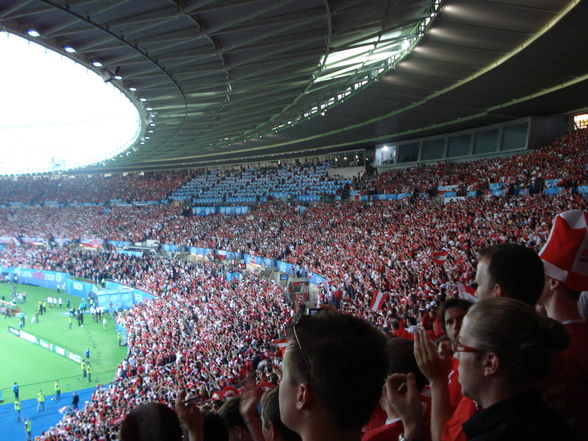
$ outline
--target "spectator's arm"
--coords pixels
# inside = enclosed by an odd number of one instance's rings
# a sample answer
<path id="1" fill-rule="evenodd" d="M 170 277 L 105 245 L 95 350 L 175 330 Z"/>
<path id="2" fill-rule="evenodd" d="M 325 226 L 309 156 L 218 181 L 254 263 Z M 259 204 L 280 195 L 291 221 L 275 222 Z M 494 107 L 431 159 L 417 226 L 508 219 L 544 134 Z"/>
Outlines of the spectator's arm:
<path id="1" fill-rule="evenodd" d="M 384 388 L 385 400 L 383 400 L 386 407 L 385 411 L 389 414 L 393 411 L 401 420 L 403 425 L 404 435 L 405 439 L 423 439 L 424 435 L 424 429 L 423 416 L 419 393 L 417 389 L 414 374 L 392 374 L 387 379 Z"/>
<path id="2" fill-rule="evenodd" d="M 194 402 L 185 402 L 186 392 L 182 390 L 176 399 L 175 410 L 181 423 L 188 429 L 189 437 L 189 441 L 204 441 L 203 430 L 203 417 L 201 411 Z"/>
<path id="3" fill-rule="evenodd" d="M 245 380 L 243 392 L 241 393 L 239 407 L 241 415 L 244 421 L 253 441 L 264 441 L 261 420 L 257 412 L 257 406 L 258 400 L 256 387 L 254 378 L 249 377 Z"/>
<path id="4" fill-rule="evenodd" d="M 418 332 L 415 336 L 415 343 L 414 350 L 417 363 L 422 373 L 426 376 L 429 381 L 432 399 L 431 404 L 431 437 L 432 441 L 440 441 L 444 426 L 451 416 L 451 410 L 447 377 L 448 365 L 448 360 L 442 359 L 436 352 L 434 344 L 423 332 Z"/>

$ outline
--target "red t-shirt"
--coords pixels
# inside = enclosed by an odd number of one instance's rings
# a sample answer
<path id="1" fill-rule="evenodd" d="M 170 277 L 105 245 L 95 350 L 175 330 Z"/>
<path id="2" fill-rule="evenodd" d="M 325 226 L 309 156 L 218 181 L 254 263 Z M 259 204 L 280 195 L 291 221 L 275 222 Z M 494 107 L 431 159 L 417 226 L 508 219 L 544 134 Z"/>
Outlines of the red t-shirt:
<path id="1" fill-rule="evenodd" d="M 550 374 L 542 383 L 543 398 L 546 404 L 558 410 L 579 434 L 588 434 L 588 324 L 584 322 L 563 323 L 570 334 L 570 345 L 568 349 L 561 352 L 553 364 Z"/>
<path id="2" fill-rule="evenodd" d="M 449 393 L 449 400 L 452 412 L 451 416 L 443 428 L 441 436 L 441 441 L 464 441 L 467 439 L 462 427 L 463 423 L 472 417 L 476 413 L 477 408 L 474 402 L 469 398 L 462 395 L 461 390 L 461 386 L 459 382 L 459 360 L 453 357 L 449 377 L 448 389 Z"/>
<path id="3" fill-rule="evenodd" d="M 378 403 L 371 416 L 369 421 L 362 427 L 362 432 L 366 433 L 374 430 L 380 428 L 385 425 L 385 423 L 388 417 L 385 411 L 381 406 L 380 403 Z"/>
<path id="4" fill-rule="evenodd" d="M 362 441 L 396 441 L 399 435 L 403 433 L 403 426 L 401 420 L 397 419 L 390 423 L 365 432 L 362 437 Z M 424 441 L 431 441 L 430 425 L 431 415 L 430 397 L 421 394 L 421 400 L 423 413 L 424 431 Z"/>
<path id="5" fill-rule="evenodd" d="M 363 434 L 361 441 L 392 441 L 397 440 L 399 435 L 403 433 L 403 427 L 402 423 L 400 419 L 399 419 L 391 423 L 371 430 Z"/>
<path id="6" fill-rule="evenodd" d="M 462 397 L 449 420 L 446 422 L 441 435 L 441 441 L 466 441 L 467 437 L 463 431 L 462 425 L 473 416 L 474 416 L 477 411 L 476 405 L 469 397 L 462 396 Z"/>
<path id="7" fill-rule="evenodd" d="M 450 370 L 448 374 L 448 385 L 449 399 L 450 405 L 452 412 L 456 409 L 462 397 L 461 388 L 459 381 L 459 361 L 455 358 L 451 358 Z"/>

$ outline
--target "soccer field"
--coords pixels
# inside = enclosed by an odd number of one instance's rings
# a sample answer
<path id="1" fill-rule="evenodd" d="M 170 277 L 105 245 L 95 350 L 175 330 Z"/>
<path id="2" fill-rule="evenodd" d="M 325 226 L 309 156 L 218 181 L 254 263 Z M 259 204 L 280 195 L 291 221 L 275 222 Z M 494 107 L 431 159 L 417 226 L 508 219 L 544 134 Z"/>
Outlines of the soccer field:
<path id="1" fill-rule="evenodd" d="M 41 388 L 47 396 L 53 395 L 55 379 L 60 381 L 63 392 L 82 389 L 99 384 L 105 384 L 111 382 L 118 364 L 126 355 L 126 347 L 119 347 L 114 323 L 107 314 L 107 329 L 102 328 L 102 323 L 96 323 L 90 314 L 84 314 L 84 327 L 79 327 L 74 318 L 72 330 L 68 326 L 66 302 L 70 299 L 72 307 L 77 307 L 83 299 L 54 290 L 24 285 L 17 285 L 17 292 L 27 292 L 27 302 L 18 305 L 26 315 L 26 324 L 23 330 L 48 342 L 53 343 L 79 355 L 83 356 L 86 349 L 90 349 L 90 357 L 93 373 L 91 382 L 84 378 L 79 364 L 16 336 L 7 331 L 9 326 L 17 328 L 20 320 L 16 317 L 0 317 L 0 387 L 3 393 L 4 403 L 13 402 L 12 384 L 16 381 L 20 386 L 20 399 L 24 400 L 35 397 Z M 63 308 L 47 308 L 47 313 L 39 317 L 39 324 L 31 322 L 39 300 L 49 297 L 63 297 Z M 0 296 L 10 301 L 12 294 L 12 284 L 0 284 Z"/>

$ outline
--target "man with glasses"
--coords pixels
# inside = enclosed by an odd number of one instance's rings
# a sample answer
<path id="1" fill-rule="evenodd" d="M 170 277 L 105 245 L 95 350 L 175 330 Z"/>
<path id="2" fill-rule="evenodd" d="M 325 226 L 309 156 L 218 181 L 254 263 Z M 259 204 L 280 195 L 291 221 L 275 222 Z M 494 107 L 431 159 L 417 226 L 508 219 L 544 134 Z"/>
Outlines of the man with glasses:
<path id="1" fill-rule="evenodd" d="M 279 390 L 279 403 L 281 419 L 286 426 L 300 435 L 303 441 L 359 441 L 361 437 L 361 428 L 369 419 L 380 397 L 386 374 L 385 336 L 364 320 L 332 311 L 322 311 L 313 316 L 303 316 L 292 326 L 282 366 L 283 376 Z"/>

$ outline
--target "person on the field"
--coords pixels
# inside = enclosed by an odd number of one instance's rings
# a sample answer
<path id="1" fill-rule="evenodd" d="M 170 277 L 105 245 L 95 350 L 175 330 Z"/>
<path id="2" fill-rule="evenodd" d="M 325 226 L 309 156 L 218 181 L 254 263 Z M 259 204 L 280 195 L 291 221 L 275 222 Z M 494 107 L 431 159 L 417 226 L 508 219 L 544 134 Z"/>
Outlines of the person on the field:
<path id="1" fill-rule="evenodd" d="M 17 399 L 15 399 L 13 405 L 14 403 L 14 409 L 16 414 L 16 418 L 18 422 L 22 422 L 21 412 L 22 408 L 22 406 L 21 402 Z"/>
<path id="2" fill-rule="evenodd" d="M 40 412 L 45 410 L 45 396 L 42 390 L 39 390 L 38 394 L 37 395 L 37 412 Z"/>
<path id="3" fill-rule="evenodd" d="M 26 441 L 31 441 L 32 439 L 32 426 L 30 420 L 31 419 L 27 417 L 24 423 L 24 427 L 26 434 Z"/>
<path id="4" fill-rule="evenodd" d="M 54 384 L 54 393 L 55 391 L 54 399 L 55 401 L 59 401 L 61 397 L 61 386 L 58 380 L 56 380 Z"/>
<path id="5" fill-rule="evenodd" d="M 13 393 L 16 401 L 17 400 L 19 399 L 19 384 L 16 382 L 14 382 L 12 388 Z"/>
<path id="6" fill-rule="evenodd" d="M 78 408 L 79 401 L 79 397 L 75 391 L 74 391 L 72 395 L 72 401 L 71 405 L 74 410 L 77 410 Z"/>

